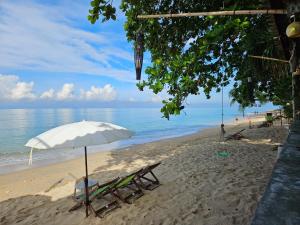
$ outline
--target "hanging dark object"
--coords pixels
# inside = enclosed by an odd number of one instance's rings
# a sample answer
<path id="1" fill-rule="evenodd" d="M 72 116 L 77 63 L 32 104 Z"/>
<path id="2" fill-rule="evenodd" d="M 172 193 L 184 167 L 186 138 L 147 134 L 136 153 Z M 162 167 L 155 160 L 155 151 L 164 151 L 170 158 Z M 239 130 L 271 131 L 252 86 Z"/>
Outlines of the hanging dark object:
<path id="1" fill-rule="evenodd" d="M 251 103 L 252 103 L 256 100 L 254 100 L 254 95 L 253 84 L 252 77 L 248 77 L 247 79 L 248 85 L 248 98 Z"/>
<path id="2" fill-rule="evenodd" d="M 135 44 L 134 55 L 135 66 L 136 74 L 136 80 L 140 80 L 141 79 L 141 75 L 143 60 L 143 55 L 144 49 L 143 42 L 144 36 L 142 32 L 138 31 L 137 35 L 136 36 Z"/>

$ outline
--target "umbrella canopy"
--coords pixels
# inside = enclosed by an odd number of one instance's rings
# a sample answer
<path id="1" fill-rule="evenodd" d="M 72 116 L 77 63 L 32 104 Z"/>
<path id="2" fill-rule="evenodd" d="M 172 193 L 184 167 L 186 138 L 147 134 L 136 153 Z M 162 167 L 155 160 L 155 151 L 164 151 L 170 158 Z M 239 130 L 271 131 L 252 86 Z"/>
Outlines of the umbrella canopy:
<path id="1" fill-rule="evenodd" d="M 54 149 L 71 148 L 75 148 L 94 145 L 98 145 L 110 143 L 118 140 L 130 138 L 134 134 L 127 129 L 110 123 L 99 122 L 93 121 L 83 121 L 81 122 L 71 123 L 54 128 L 47 131 L 29 140 L 24 146 L 29 147 L 36 149 Z"/>

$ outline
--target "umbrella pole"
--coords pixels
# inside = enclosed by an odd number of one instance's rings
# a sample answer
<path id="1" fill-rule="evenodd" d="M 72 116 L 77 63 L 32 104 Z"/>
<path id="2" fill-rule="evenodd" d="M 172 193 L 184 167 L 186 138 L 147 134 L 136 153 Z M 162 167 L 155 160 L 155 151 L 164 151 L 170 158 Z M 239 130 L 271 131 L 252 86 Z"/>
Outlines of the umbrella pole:
<path id="1" fill-rule="evenodd" d="M 29 166 L 32 165 L 32 156 L 33 148 L 31 148 L 29 158 L 28 164 Z"/>
<path id="2" fill-rule="evenodd" d="M 88 217 L 89 202 L 89 198 L 88 183 L 88 174 L 87 159 L 87 148 L 85 145 L 84 150 L 85 148 L 85 165 L 86 175 L 84 180 L 85 184 L 85 188 L 86 202 L 86 217 Z"/>

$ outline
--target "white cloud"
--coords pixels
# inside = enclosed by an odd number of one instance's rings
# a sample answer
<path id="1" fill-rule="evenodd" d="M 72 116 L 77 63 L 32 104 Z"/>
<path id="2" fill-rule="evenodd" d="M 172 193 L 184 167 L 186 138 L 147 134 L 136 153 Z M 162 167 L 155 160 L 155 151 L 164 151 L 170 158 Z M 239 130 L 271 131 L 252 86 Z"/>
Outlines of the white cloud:
<path id="1" fill-rule="evenodd" d="M 161 102 L 163 99 L 161 96 L 157 95 L 154 94 L 151 99 L 151 102 L 156 103 Z"/>
<path id="2" fill-rule="evenodd" d="M 19 77 L 14 75 L 1 75 L 0 73 L 0 100 L 20 100 L 24 99 L 31 100 L 35 98 L 36 97 L 33 91 L 34 82 L 30 82 L 29 83 L 20 81 Z"/>
<path id="3" fill-rule="evenodd" d="M 55 97 L 55 93 L 54 89 L 50 88 L 52 89 L 49 89 L 49 90 L 42 93 L 40 97 L 42 99 L 53 99 Z"/>
<path id="4" fill-rule="evenodd" d="M 41 93 L 37 94 L 34 93 L 34 82 L 25 82 L 21 80 L 18 76 L 14 75 L 0 75 L 0 102 L 15 101 L 22 101 L 26 100 L 37 101 L 45 100 L 56 101 L 101 101 L 105 102 L 112 101 L 116 100 L 118 95 L 116 90 L 111 84 L 107 84 L 102 87 L 91 86 L 89 90 L 83 90 L 75 89 L 75 85 L 72 83 L 65 83 L 60 89 L 56 91 L 52 88 Z"/>
<path id="5" fill-rule="evenodd" d="M 0 97 L 2 100 L 5 99 L 10 99 L 11 97 L 11 90 L 15 87 L 17 82 L 18 82 L 18 77 L 13 75 L 1 75 L 0 73 Z"/>
<path id="6" fill-rule="evenodd" d="M 74 84 L 70 83 L 65 83 L 67 84 L 64 84 L 61 90 L 57 92 L 56 96 L 58 100 L 69 100 L 74 99 L 75 95 L 74 97 Z"/>
<path id="7" fill-rule="evenodd" d="M 131 50 L 127 45 L 128 51 L 125 47 L 127 42 L 124 34 L 118 41 L 112 26 L 111 28 L 104 25 L 106 33 L 101 33 L 97 31 L 99 25 L 89 25 L 86 16 L 88 12 L 89 5 L 89 1 L 70 1 L 72 0 L 61 1 L 55 4 L 37 3 L 32 0 L 24 1 L 19 0 L 11 1 L 1 1 L 0 8 L 0 59 L 0 69 L 3 68 L 39 71 L 58 72 L 85 73 L 112 77 L 122 80 L 134 80 L 133 59 Z M 132 67 L 125 66 L 124 62 L 132 63 Z M 119 68 L 114 67 L 119 64 Z M 73 10 L 66 10 L 68 8 Z"/>
<path id="8" fill-rule="evenodd" d="M 79 95 L 78 93 L 78 89 L 76 92 L 75 85 L 71 83 L 67 83 L 63 85 L 61 89 L 56 92 L 52 88 L 47 91 L 43 92 L 40 96 L 40 99 L 43 99 L 63 101 L 75 100 L 88 101 L 92 100 L 97 101 L 111 101 L 116 100 L 117 96 L 117 92 L 114 87 L 110 84 L 107 84 L 101 88 L 101 87 L 92 86 L 89 90 L 84 91 L 86 90 L 81 89 Z"/>
<path id="9" fill-rule="evenodd" d="M 135 102 L 137 100 L 135 98 L 131 97 L 129 98 L 129 102 Z"/>
<path id="10" fill-rule="evenodd" d="M 110 101 L 111 101 L 115 100 L 117 96 L 117 92 L 111 84 L 107 84 L 102 88 L 101 88 L 94 86 L 91 87 L 90 90 L 86 91 L 82 90 L 81 93 L 81 97 L 82 99 L 91 100 Z"/>
<path id="11" fill-rule="evenodd" d="M 22 82 L 17 82 L 15 87 L 12 89 L 11 94 L 12 99 L 18 100 L 21 99 L 34 99 L 35 97 L 35 96 L 32 92 L 34 84 L 34 82 L 28 82 L 30 83 Z"/>

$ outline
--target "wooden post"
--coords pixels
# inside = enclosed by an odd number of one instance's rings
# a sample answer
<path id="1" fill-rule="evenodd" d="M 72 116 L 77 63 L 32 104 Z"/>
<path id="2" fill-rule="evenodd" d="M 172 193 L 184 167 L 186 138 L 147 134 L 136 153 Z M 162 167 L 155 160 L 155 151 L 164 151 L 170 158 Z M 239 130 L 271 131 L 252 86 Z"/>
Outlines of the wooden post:
<path id="1" fill-rule="evenodd" d="M 164 14 L 144 15 L 138 15 L 137 18 L 140 19 L 166 18 L 185 17 L 192 17 L 197 16 L 195 17 L 204 16 L 225 16 L 244 15 L 250 15 L 265 14 L 269 15 L 274 14 L 287 14 L 287 10 L 285 9 L 263 9 L 261 10 L 239 10 L 225 11 L 205 12 L 201 12 L 183 13 L 179 13 L 175 14 L 169 13 Z"/>
<path id="2" fill-rule="evenodd" d="M 282 115 L 282 108 L 280 108 L 280 114 L 281 124 L 281 128 L 283 124 Z"/>
<path id="3" fill-rule="evenodd" d="M 294 120 L 299 120 L 300 118 L 300 69 L 297 69 L 296 72 L 293 73 L 293 116 Z"/>
<path id="4" fill-rule="evenodd" d="M 291 41 L 293 47 L 291 55 L 290 63 L 290 67 L 292 74 L 292 90 L 293 108 L 293 120 L 296 121 L 294 120 L 300 119 L 300 40 L 294 39 Z"/>
<path id="5" fill-rule="evenodd" d="M 85 165 L 86 175 L 84 179 L 85 184 L 85 188 L 86 202 L 85 201 L 86 209 L 86 217 L 88 217 L 89 203 L 89 197 L 88 182 L 88 174 L 87 159 L 87 148 L 86 146 L 84 147 L 85 153 Z"/>

